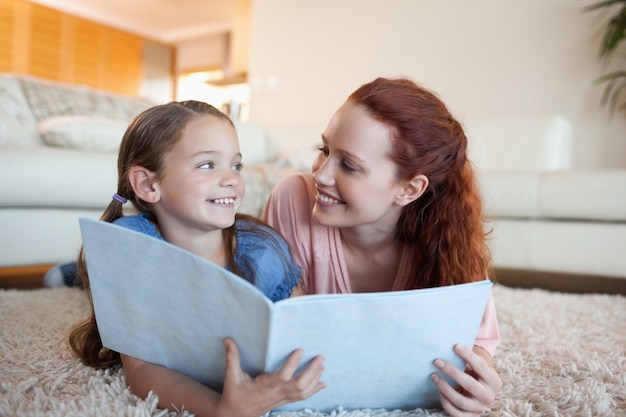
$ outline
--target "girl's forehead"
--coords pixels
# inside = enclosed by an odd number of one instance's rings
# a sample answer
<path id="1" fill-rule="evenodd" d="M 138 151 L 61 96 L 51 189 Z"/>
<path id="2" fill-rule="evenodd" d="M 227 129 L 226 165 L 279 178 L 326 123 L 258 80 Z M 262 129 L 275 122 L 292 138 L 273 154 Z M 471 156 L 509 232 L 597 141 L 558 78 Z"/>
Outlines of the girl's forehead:
<path id="1" fill-rule="evenodd" d="M 178 153 L 192 153 L 202 151 L 210 151 L 239 153 L 239 144 L 236 132 L 233 126 L 227 121 L 214 116 L 201 116 L 190 121 L 185 127 L 179 140 L 177 141 L 172 150 Z"/>

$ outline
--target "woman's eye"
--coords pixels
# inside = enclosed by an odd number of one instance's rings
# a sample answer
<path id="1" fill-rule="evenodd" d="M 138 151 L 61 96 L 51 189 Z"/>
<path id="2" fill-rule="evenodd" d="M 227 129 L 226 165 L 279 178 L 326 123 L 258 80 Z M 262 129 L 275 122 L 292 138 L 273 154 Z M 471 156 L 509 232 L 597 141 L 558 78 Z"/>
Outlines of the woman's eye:
<path id="1" fill-rule="evenodd" d="M 326 156 L 328 156 L 329 152 L 327 147 L 321 146 L 317 148 L 318 150 Z"/>
<path id="2" fill-rule="evenodd" d="M 345 161 L 342 161 L 341 164 L 342 167 L 345 171 L 350 172 L 354 172 L 358 171 L 358 168 Z"/>
<path id="3" fill-rule="evenodd" d="M 200 165 L 199 164 L 199 168 L 206 169 L 213 169 L 215 166 L 213 162 L 207 162 Z"/>

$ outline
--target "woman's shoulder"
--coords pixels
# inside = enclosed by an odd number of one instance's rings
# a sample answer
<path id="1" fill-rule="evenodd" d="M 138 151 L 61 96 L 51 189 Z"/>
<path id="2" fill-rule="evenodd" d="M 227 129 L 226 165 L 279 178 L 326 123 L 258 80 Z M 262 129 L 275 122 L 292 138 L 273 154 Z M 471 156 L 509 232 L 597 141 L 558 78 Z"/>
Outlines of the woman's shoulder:
<path id="1" fill-rule="evenodd" d="M 267 201 L 262 218 L 275 228 L 277 223 L 282 221 L 275 217 L 290 217 L 294 216 L 303 220 L 307 217 L 312 208 L 315 198 L 316 193 L 315 184 L 311 173 L 305 172 L 298 172 L 289 175 L 281 179 L 274 187 Z"/>
<path id="2" fill-rule="evenodd" d="M 314 183 L 312 175 L 310 172 L 295 172 L 284 177 L 279 180 L 272 190 L 272 195 L 281 195 L 295 197 L 309 194 L 312 189 L 314 189 Z"/>

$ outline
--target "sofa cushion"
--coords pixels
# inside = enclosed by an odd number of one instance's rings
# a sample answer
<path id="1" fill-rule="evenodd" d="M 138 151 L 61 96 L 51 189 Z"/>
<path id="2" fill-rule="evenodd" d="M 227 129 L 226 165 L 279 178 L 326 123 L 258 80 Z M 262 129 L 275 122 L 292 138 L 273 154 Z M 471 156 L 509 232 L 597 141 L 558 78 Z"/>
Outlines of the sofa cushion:
<path id="1" fill-rule="evenodd" d="M 85 86 L 79 86 L 49 81 L 27 76 L 14 76 L 20 83 L 25 97 L 33 112 L 35 119 L 39 121 L 55 116 L 70 115 L 86 115 L 97 116 L 129 122 L 139 113 L 155 104 L 148 99 L 124 96 L 99 90 Z"/>
<path id="2" fill-rule="evenodd" d="M 532 270 L 620 277 L 626 277 L 626 257 L 620 255 L 622 248 L 626 247 L 626 223 L 600 222 L 592 222 L 569 220 L 552 221 L 525 219 L 496 219 L 491 225 L 494 229 L 489 242 L 492 251 L 494 267 L 527 270 Z"/>
<path id="3" fill-rule="evenodd" d="M 541 172 L 537 197 L 538 201 L 538 213 L 541 217 L 561 219 L 603 221 L 626 221 L 626 170 L 573 170 L 575 171 L 551 172 Z"/>
<path id="4" fill-rule="evenodd" d="M 0 145 L 12 144 L 31 145 L 39 145 L 43 143 L 37 132 L 35 119 L 21 90 L 20 85 L 13 77 L 5 75 L 0 75 Z"/>
<path id="5" fill-rule="evenodd" d="M 560 115 L 494 119 L 483 120 L 477 119 L 471 119 L 464 122 L 466 135 L 468 139 L 469 155 L 475 166 L 482 171 L 531 171 L 562 170 L 571 168 L 572 127 L 568 119 Z"/>
<path id="6" fill-rule="evenodd" d="M 109 152 L 118 152 L 120 143 L 128 124 L 121 121 L 99 117 L 85 116 L 58 116 L 45 119 L 38 123 L 38 129 L 40 134 L 47 145 L 94 151 Z"/>
<path id="7" fill-rule="evenodd" d="M 319 153 L 319 148 L 322 143 L 321 136 L 327 126 L 323 123 L 318 124 L 293 125 L 275 126 L 270 126 L 266 127 L 268 134 L 268 139 L 270 150 L 270 159 L 284 166 L 290 166 L 298 170 L 307 171 L 311 170 L 312 162 Z"/>
<path id="8" fill-rule="evenodd" d="M 245 184 L 245 192 L 242 203 L 238 209 L 239 212 L 258 217 L 260 217 L 266 201 L 275 184 L 283 177 L 294 171 L 290 168 L 282 168 L 274 164 L 261 164 L 253 166 L 245 166 L 242 172 L 242 177 Z"/>
<path id="9" fill-rule="evenodd" d="M 261 164 L 266 162 L 268 157 L 267 138 L 264 129 L 258 124 L 246 122 L 234 122 L 237 133 L 243 162 L 245 166 L 251 166 Z"/>
<path id="10" fill-rule="evenodd" d="M 477 172 L 477 178 L 483 201 L 485 214 L 489 217 L 498 217 L 523 218 L 534 217 L 538 215 L 537 202 L 537 193 L 539 174 L 531 172 Z"/>
<path id="11" fill-rule="evenodd" d="M 7 174 L 0 176 L 0 207 L 30 208 L 36 207 L 104 210 L 117 188 L 117 155 L 113 153 L 91 152 L 45 146 L 28 146 L 6 145 L 0 152 L 0 165 Z"/>

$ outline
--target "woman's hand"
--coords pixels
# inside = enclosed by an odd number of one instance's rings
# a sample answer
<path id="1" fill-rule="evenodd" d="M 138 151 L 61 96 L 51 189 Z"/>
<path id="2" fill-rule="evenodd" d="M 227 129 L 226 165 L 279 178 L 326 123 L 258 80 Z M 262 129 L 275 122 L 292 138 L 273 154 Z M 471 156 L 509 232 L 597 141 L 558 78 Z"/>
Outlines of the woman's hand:
<path id="1" fill-rule="evenodd" d="M 466 346 L 460 344 L 455 346 L 455 351 L 467 364 L 466 370 L 462 371 L 454 366 L 440 359 L 435 360 L 435 365 L 445 374 L 457 383 L 456 389 L 449 385 L 444 378 L 437 374 L 432 374 L 432 380 L 439 389 L 442 408 L 452 417 L 459 416 L 479 416 L 492 404 L 501 388 L 502 383 L 495 369 L 491 366 L 489 354 L 482 348 L 475 346 L 473 351 Z"/>
<path id="2" fill-rule="evenodd" d="M 300 349 L 295 350 L 288 358 L 284 365 L 277 372 L 262 374 L 253 378 L 241 369 L 239 349 L 232 339 L 226 338 L 224 342 L 226 347 L 226 372 L 222 396 L 219 406 L 219 415 L 246 416 L 259 416 L 285 403 L 303 400 L 314 394 L 326 386 L 320 379 L 323 369 L 323 357 L 317 355 L 299 375 L 294 375 L 303 353 Z"/>

